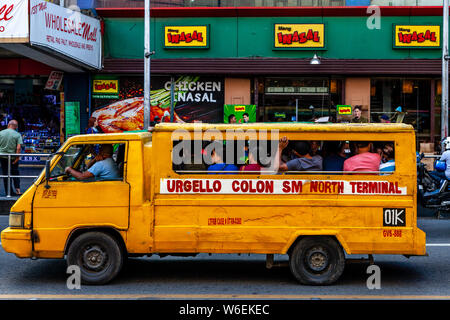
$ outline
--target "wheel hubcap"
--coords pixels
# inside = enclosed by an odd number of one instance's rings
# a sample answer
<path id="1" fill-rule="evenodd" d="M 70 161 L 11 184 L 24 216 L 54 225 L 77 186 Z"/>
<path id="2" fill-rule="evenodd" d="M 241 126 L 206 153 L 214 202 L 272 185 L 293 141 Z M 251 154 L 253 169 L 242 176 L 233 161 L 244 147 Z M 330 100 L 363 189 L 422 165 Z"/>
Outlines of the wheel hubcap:
<path id="1" fill-rule="evenodd" d="M 321 248 L 312 248 L 308 253 L 307 257 L 307 261 L 309 266 L 313 271 L 318 272 L 325 270 L 328 265 L 328 255 L 326 251 Z"/>
<path id="2" fill-rule="evenodd" d="M 107 256 L 105 251 L 100 247 L 96 245 L 85 249 L 83 256 L 84 263 L 89 269 L 93 270 L 97 270 L 101 269 L 104 265 L 107 259 Z"/>

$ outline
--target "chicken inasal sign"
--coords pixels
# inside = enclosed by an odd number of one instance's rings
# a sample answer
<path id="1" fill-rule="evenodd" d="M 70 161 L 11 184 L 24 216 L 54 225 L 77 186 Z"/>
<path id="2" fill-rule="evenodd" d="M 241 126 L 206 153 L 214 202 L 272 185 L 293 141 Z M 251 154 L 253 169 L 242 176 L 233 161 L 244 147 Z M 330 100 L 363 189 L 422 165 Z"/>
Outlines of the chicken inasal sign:
<path id="1" fill-rule="evenodd" d="M 167 50 L 169 48 L 180 49 L 186 48 L 193 49 L 205 49 L 209 48 L 209 25 L 205 25 L 201 26 L 164 26 L 164 40 L 165 38 L 164 46 Z"/>
<path id="2" fill-rule="evenodd" d="M 298 49 L 296 50 L 305 49 L 325 49 L 325 24 L 274 24 L 274 49 Z"/>
<path id="3" fill-rule="evenodd" d="M 422 48 L 431 49 L 437 49 L 441 48 L 441 26 L 437 25 L 394 25 L 393 30 L 394 32 L 393 47 L 398 49 L 405 48 L 413 48 L 418 49 Z"/>

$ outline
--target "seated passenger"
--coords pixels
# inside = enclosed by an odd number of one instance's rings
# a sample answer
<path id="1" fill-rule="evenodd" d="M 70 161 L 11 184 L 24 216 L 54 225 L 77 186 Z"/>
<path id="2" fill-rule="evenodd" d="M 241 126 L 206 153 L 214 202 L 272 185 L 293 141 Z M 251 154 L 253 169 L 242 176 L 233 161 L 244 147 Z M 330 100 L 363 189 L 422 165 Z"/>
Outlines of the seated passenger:
<path id="1" fill-rule="evenodd" d="M 253 173 L 257 174 L 262 173 L 262 174 L 266 173 L 267 174 L 276 172 L 279 166 L 279 162 L 281 157 L 282 150 L 287 146 L 288 142 L 285 136 L 282 140 L 281 138 L 277 149 L 276 149 L 275 153 L 270 159 L 267 164 L 262 164 L 258 155 L 260 154 L 257 146 L 250 146 L 248 153 L 248 164 L 244 165 L 240 167 L 240 171 Z"/>
<path id="2" fill-rule="evenodd" d="M 384 172 L 391 172 L 395 171 L 395 155 L 394 144 L 392 143 L 386 143 L 383 148 L 382 151 L 383 152 L 382 161 L 380 164 L 379 171 Z"/>
<path id="3" fill-rule="evenodd" d="M 298 158 L 289 161 L 285 163 L 280 159 L 279 171 L 322 171 L 322 157 L 318 155 L 312 156 L 310 155 L 311 147 L 309 143 L 302 141 L 296 141 L 293 146 L 293 152 Z M 280 143 L 280 147 L 286 147 L 285 145 Z M 286 137 L 282 138 L 287 141 Z"/>
<path id="4" fill-rule="evenodd" d="M 381 160 L 381 158 L 379 154 L 371 152 L 372 143 L 368 142 L 359 141 L 355 143 L 355 151 L 356 155 L 353 156 L 346 160 L 345 159 L 343 170 L 346 171 L 374 171 L 378 172 Z"/>
<path id="5" fill-rule="evenodd" d="M 236 173 L 240 170 L 233 164 L 227 164 L 223 161 L 221 156 L 217 153 L 216 154 L 216 150 L 213 150 L 211 155 L 211 159 L 213 163 L 213 164 L 208 167 L 208 171 L 213 171 L 208 173 L 211 174 L 221 174 L 217 171 L 233 171 L 225 174 L 231 174 Z"/>
<path id="6" fill-rule="evenodd" d="M 323 160 L 323 171 L 343 171 L 343 167 L 344 163 L 347 158 L 345 151 L 345 144 L 338 141 L 328 141 L 324 147 L 324 149 L 327 153 Z"/>
<path id="7" fill-rule="evenodd" d="M 311 141 L 310 144 L 311 148 L 310 155 L 313 156 L 320 155 L 320 145 L 319 141 Z"/>
<path id="8" fill-rule="evenodd" d="M 84 180 L 95 177 L 96 180 L 112 180 L 120 178 L 120 174 L 116 164 L 112 158 L 113 150 L 113 146 L 109 144 L 105 144 L 100 147 L 99 154 L 89 163 L 87 171 L 83 172 L 78 171 L 70 167 L 66 167 L 65 170 L 66 173 L 71 175 L 78 180 Z"/>
<path id="9" fill-rule="evenodd" d="M 258 160 L 258 147 L 254 147 L 248 150 L 248 164 L 244 165 L 240 167 L 239 171 L 253 171 L 250 173 L 260 173 L 263 168 L 263 167 Z"/>

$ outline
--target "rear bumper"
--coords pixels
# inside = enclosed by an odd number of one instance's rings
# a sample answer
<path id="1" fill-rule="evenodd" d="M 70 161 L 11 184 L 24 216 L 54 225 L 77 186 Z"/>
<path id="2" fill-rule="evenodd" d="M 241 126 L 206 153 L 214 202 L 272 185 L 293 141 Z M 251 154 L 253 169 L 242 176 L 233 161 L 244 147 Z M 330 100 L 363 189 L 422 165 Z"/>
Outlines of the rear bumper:
<path id="1" fill-rule="evenodd" d="M 3 248 L 6 252 L 13 253 L 20 258 L 32 258 L 32 243 L 31 230 L 21 229 L 16 229 L 8 228 L 3 230 L 1 234 L 1 243 Z"/>
<path id="2" fill-rule="evenodd" d="M 413 254 L 421 256 L 426 255 L 427 255 L 426 250 L 426 236 L 425 232 L 418 228 L 416 230 L 414 245 L 415 249 L 416 252 Z"/>

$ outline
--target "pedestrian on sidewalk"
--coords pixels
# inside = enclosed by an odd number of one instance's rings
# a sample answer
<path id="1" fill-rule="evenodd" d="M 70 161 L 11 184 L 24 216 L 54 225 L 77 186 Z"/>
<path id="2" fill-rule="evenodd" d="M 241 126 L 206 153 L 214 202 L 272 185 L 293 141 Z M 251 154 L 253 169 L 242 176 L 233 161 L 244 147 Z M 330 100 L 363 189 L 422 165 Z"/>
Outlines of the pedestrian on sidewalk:
<path id="1" fill-rule="evenodd" d="M 0 131 L 0 153 L 5 154 L 12 154 L 21 152 L 21 146 L 23 142 L 21 134 L 17 132 L 18 126 L 18 122 L 15 120 L 10 120 L 6 129 Z M 20 157 L 11 157 L 11 176 L 19 176 L 19 161 Z M 0 162 L 2 169 L 2 174 L 7 177 L 8 174 L 8 162 L 9 160 L 7 156 L 0 157 Z M 10 195 L 21 195 L 20 186 L 20 178 L 12 178 L 13 183 L 15 188 L 15 192 L 11 189 Z M 3 178 L 4 184 L 4 189 L 7 196 L 8 194 L 8 178 Z"/>

